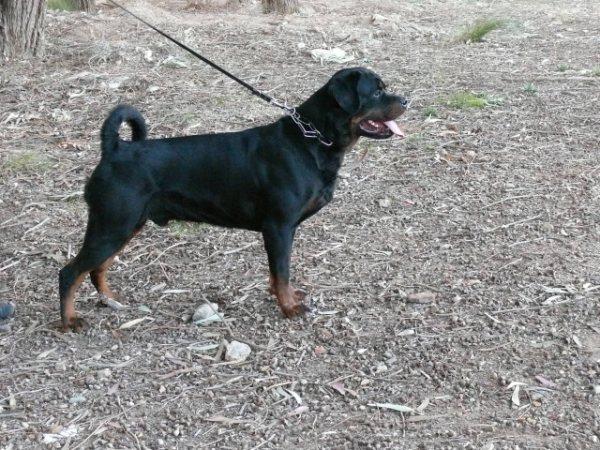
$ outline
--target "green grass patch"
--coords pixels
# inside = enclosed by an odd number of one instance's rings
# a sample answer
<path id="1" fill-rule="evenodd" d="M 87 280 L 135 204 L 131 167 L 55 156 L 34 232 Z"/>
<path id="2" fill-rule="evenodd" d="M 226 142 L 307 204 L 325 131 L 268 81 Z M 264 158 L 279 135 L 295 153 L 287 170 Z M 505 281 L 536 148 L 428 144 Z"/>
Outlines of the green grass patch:
<path id="1" fill-rule="evenodd" d="M 73 11 L 77 9 L 74 3 L 70 0 L 48 0 L 47 5 L 48 9 L 62 11 Z"/>
<path id="2" fill-rule="evenodd" d="M 428 106 L 424 108 L 422 112 L 422 116 L 425 118 L 437 118 L 439 115 L 438 110 L 434 107 L 432 106 Z"/>
<path id="3" fill-rule="evenodd" d="M 562 63 L 557 66 L 557 70 L 560 72 L 565 72 L 570 69 L 569 65 Z"/>
<path id="4" fill-rule="evenodd" d="M 471 25 L 467 26 L 456 38 L 458 42 L 466 43 L 473 42 L 471 43 L 481 42 L 488 33 L 501 28 L 505 25 L 505 21 L 497 19 L 480 19 Z"/>
<path id="5" fill-rule="evenodd" d="M 421 144 L 425 142 L 426 138 L 425 134 L 423 133 L 415 132 L 417 133 L 412 133 L 407 135 L 403 140 L 405 144 L 410 146 L 417 147 Z"/>
<path id="6" fill-rule="evenodd" d="M 523 87 L 523 91 L 528 94 L 530 95 L 534 95 L 537 94 L 538 90 L 532 83 L 526 83 Z"/>
<path id="7" fill-rule="evenodd" d="M 171 221 L 168 226 L 169 231 L 178 237 L 182 237 L 197 234 L 209 225 L 202 223 L 198 223 L 182 221 Z"/>
<path id="8" fill-rule="evenodd" d="M 457 92 L 447 97 L 445 103 L 452 108 L 460 109 L 479 108 L 484 108 L 490 106 L 496 106 L 502 104 L 503 99 L 499 97 L 495 97 L 484 93 L 462 92 Z"/>
<path id="9" fill-rule="evenodd" d="M 182 115 L 182 120 L 185 124 L 189 124 L 195 121 L 195 120 L 197 116 L 196 114 L 191 112 L 187 112 Z"/>
<path id="10" fill-rule="evenodd" d="M 600 66 L 596 66 L 591 69 L 591 75 L 593 76 L 600 77 Z"/>
<path id="11" fill-rule="evenodd" d="M 51 166 L 51 162 L 45 155 L 35 152 L 24 152 L 22 153 L 14 154 L 8 157 L 1 165 L 2 172 L 21 173 L 44 172 L 48 170 Z"/>

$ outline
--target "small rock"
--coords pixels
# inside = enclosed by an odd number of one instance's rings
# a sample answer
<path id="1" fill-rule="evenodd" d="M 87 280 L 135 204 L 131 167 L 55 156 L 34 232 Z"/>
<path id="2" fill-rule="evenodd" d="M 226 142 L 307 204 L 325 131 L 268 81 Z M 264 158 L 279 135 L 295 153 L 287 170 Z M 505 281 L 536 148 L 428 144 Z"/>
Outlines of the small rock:
<path id="1" fill-rule="evenodd" d="M 410 336 L 415 334 L 415 330 L 413 329 L 406 329 L 401 331 L 396 335 L 401 336 Z"/>
<path id="2" fill-rule="evenodd" d="M 470 163 L 474 161 L 476 159 L 477 155 L 475 151 L 469 150 L 470 151 L 466 151 L 461 157 L 461 159 L 463 162 Z"/>
<path id="3" fill-rule="evenodd" d="M 325 348 L 324 347 L 319 345 L 315 347 L 314 352 L 317 356 L 320 356 L 326 353 L 327 352 Z"/>
<path id="4" fill-rule="evenodd" d="M 542 231 L 547 232 L 545 233 L 550 233 L 554 231 L 554 225 L 550 223 L 543 223 L 541 226 Z"/>
<path id="5" fill-rule="evenodd" d="M 376 367 L 375 369 L 375 373 L 380 373 L 388 371 L 388 367 L 383 363 L 379 363 Z"/>
<path id="6" fill-rule="evenodd" d="M 380 207 L 384 208 L 388 208 L 390 207 L 392 203 L 390 198 L 388 197 L 387 197 L 380 199 L 379 202 L 378 201 Z"/>
<path id="7" fill-rule="evenodd" d="M 384 24 L 384 23 L 389 21 L 390 20 L 386 17 L 379 14 L 373 14 L 371 18 L 372 23 L 377 26 Z"/>
<path id="8" fill-rule="evenodd" d="M 173 56 L 170 56 L 161 62 L 161 65 L 164 65 L 165 67 L 172 68 L 189 68 L 189 65 L 190 66 L 188 62 L 177 58 Z"/>
<path id="9" fill-rule="evenodd" d="M 298 13 L 300 16 L 309 17 L 314 16 L 312 15 L 316 14 L 316 11 L 312 6 L 306 5 L 304 5 L 299 8 Z"/>
<path id="10" fill-rule="evenodd" d="M 122 77 L 117 77 L 112 79 L 108 81 L 102 82 L 101 85 L 103 88 L 113 90 L 117 90 L 123 87 L 125 83 L 129 80 L 129 76 L 124 76 Z"/>
<path id="11" fill-rule="evenodd" d="M 332 332 L 326 329 L 321 329 L 318 334 L 319 334 L 319 336 L 322 340 L 327 342 L 332 340 L 334 336 L 333 336 Z"/>
<path id="12" fill-rule="evenodd" d="M 98 374 L 99 378 L 102 379 L 110 378 L 112 374 L 111 370 L 108 368 L 100 370 L 99 369 Z"/>
<path id="13" fill-rule="evenodd" d="M 244 343 L 236 341 L 232 341 L 232 342 L 226 345 L 225 360 L 228 361 L 243 361 L 250 355 L 251 351 L 250 346 Z"/>
<path id="14" fill-rule="evenodd" d="M 433 292 L 429 292 L 425 291 L 426 292 L 412 293 L 407 295 L 407 302 L 410 303 L 424 304 L 431 303 L 437 298 L 437 294 Z"/>
<path id="15" fill-rule="evenodd" d="M 593 389 L 594 394 L 599 395 L 600 395 L 600 385 L 594 385 L 592 389 Z"/>
<path id="16" fill-rule="evenodd" d="M 354 56 L 347 54 L 343 49 L 339 48 L 335 48 L 331 49 L 315 49 L 309 52 L 314 60 L 322 62 L 320 63 L 326 62 L 343 63 L 351 61 L 354 59 Z"/>
<path id="17" fill-rule="evenodd" d="M 84 395 L 80 394 L 75 394 L 69 399 L 69 403 L 75 405 L 82 403 L 83 403 L 86 401 L 86 397 Z"/>
<path id="18" fill-rule="evenodd" d="M 199 325 L 206 325 L 214 322 L 218 322 L 223 321 L 223 315 L 218 312 L 218 304 L 214 303 L 207 303 L 209 304 L 204 304 L 197 308 L 192 317 L 193 322 Z"/>
<path id="19" fill-rule="evenodd" d="M 5 320 L 10 318 L 14 315 L 15 309 L 15 304 L 12 302 L 0 302 L 0 320 Z"/>

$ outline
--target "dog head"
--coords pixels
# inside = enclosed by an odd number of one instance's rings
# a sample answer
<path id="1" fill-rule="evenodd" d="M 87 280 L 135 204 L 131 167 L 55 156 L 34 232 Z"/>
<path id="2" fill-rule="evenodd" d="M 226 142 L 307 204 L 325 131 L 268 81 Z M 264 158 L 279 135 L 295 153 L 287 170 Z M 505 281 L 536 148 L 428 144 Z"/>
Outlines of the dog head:
<path id="1" fill-rule="evenodd" d="M 364 68 L 349 68 L 338 71 L 329 81 L 325 87 L 328 94 L 334 101 L 340 111 L 335 115 L 343 121 L 343 128 L 349 127 L 350 139 L 357 139 L 362 136 L 374 139 L 386 139 L 394 135 L 404 138 L 404 133 L 394 120 L 404 113 L 408 105 L 408 100 L 404 97 L 386 92 L 386 86 L 378 75 L 372 71 Z"/>

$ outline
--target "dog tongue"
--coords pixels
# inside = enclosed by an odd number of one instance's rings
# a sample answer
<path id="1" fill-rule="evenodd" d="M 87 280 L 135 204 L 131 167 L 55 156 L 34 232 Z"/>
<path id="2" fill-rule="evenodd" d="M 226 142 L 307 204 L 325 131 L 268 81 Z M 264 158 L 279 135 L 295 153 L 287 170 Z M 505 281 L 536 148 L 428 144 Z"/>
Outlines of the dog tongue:
<path id="1" fill-rule="evenodd" d="M 395 134 L 404 138 L 405 134 L 394 120 L 384 122 L 384 124 Z"/>

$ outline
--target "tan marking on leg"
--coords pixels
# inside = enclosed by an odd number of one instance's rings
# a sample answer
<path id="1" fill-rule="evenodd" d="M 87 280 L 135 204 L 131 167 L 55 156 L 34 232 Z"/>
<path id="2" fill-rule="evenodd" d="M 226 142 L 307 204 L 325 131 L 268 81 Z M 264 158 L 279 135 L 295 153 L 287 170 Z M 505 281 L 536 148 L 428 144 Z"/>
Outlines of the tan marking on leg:
<path id="1" fill-rule="evenodd" d="M 116 299 L 116 295 L 110 288 L 106 280 L 106 273 L 108 269 L 113 262 L 117 254 L 115 254 L 104 262 L 96 269 L 90 272 L 90 277 L 92 282 L 99 294 L 104 295 L 109 298 Z"/>
<path id="2" fill-rule="evenodd" d="M 306 312 L 308 308 L 304 304 L 302 301 L 304 295 L 301 291 L 294 289 L 287 281 L 280 280 L 275 277 L 271 276 L 271 290 L 277 298 L 281 311 L 285 317 L 290 318 Z"/>
<path id="3" fill-rule="evenodd" d="M 90 272 L 90 277 L 93 284 L 100 295 L 103 295 L 111 299 L 115 299 L 119 296 L 111 290 L 106 279 L 106 273 L 116 257 L 123 249 L 141 230 L 141 228 L 134 231 L 132 235 L 127 240 L 116 252 L 98 267 Z"/>
<path id="4" fill-rule="evenodd" d="M 79 331 L 83 327 L 80 320 L 78 319 L 74 304 L 75 294 L 88 272 L 84 272 L 76 278 L 67 292 L 65 298 L 60 300 L 63 306 L 64 315 L 62 324 L 64 331 L 68 331 L 69 329 L 73 329 L 73 331 Z"/>

